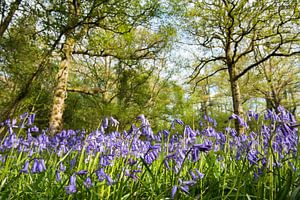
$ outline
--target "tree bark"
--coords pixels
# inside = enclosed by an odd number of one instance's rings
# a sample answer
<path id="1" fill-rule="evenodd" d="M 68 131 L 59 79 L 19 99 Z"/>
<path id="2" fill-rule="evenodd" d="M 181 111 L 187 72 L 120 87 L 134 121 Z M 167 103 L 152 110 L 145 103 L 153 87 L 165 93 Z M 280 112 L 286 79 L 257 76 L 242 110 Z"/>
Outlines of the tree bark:
<path id="1" fill-rule="evenodd" d="M 65 101 L 67 94 L 67 83 L 68 79 L 69 71 L 72 61 L 72 53 L 74 49 L 75 40 L 71 37 L 67 37 L 65 43 L 64 43 L 62 51 L 64 55 L 61 61 L 59 66 L 59 70 L 57 76 L 57 85 L 54 92 L 53 102 L 51 114 L 49 123 L 50 133 L 54 134 L 58 132 L 62 129 L 63 118 L 63 114 L 65 107 Z"/>
<path id="2" fill-rule="evenodd" d="M 237 73 L 234 65 L 229 67 L 228 66 L 228 71 L 230 79 L 230 83 L 232 95 L 232 101 L 234 114 L 239 115 L 237 116 L 243 117 L 243 111 L 241 97 L 240 90 L 238 82 L 239 81 L 235 79 L 236 73 Z M 240 125 L 238 120 L 236 118 L 235 121 L 235 127 L 238 134 L 241 134 L 243 131 L 243 127 Z"/>

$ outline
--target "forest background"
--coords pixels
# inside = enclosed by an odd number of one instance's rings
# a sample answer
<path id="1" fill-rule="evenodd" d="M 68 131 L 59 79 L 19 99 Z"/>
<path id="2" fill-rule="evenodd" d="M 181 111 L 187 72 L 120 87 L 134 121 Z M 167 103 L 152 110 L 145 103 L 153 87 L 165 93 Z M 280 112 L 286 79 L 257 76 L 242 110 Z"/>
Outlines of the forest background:
<path id="1" fill-rule="evenodd" d="M 52 134 L 63 129 L 96 129 L 104 117 L 113 116 L 121 122 L 120 128 L 126 128 L 143 112 L 155 130 L 165 126 L 178 117 L 188 124 L 198 125 L 199 120 L 207 116 L 217 119 L 219 129 L 224 127 L 232 113 L 243 116 L 248 109 L 258 112 L 268 109 L 276 110 L 281 104 L 299 119 L 300 93 L 300 6 L 298 1 L 268 0 L 218 0 L 214 1 L 204 0 L 195 1 L 159 0 L 11 0 L 1 0 L 0 9 L 0 115 L 1 121 L 20 115 L 25 112 L 36 113 L 36 121 L 42 129 L 49 127 Z M 242 128 L 236 123 L 236 129 Z"/>

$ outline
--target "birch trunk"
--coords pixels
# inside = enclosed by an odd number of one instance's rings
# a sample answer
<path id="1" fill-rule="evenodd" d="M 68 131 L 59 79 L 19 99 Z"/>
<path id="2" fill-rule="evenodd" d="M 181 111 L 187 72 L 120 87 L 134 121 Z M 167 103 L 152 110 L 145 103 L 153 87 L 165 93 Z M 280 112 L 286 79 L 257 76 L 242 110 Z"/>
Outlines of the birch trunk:
<path id="1" fill-rule="evenodd" d="M 61 61 L 59 66 L 59 70 L 56 78 L 57 80 L 57 85 L 54 92 L 53 102 L 51 114 L 49 123 L 50 133 L 54 134 L 58 132 L 62 129 L 63 119 L 63 115 L 65 107 L 65 101 L 67 94 L 67 86 L 69 71 L 72 61 L 72 53 L 74 48 L 74 44 L 75 42 L 73 38 L 69 37 L 68 37 L 64 43 L 62 51 L 64 55 Z"/>

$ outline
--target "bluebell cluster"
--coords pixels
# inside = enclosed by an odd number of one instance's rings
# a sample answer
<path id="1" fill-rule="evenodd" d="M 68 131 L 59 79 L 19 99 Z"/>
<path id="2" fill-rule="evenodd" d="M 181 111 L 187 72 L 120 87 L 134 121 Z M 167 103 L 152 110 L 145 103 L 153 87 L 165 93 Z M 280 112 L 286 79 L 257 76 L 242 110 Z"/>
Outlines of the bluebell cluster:
<path id="1" fill-rule="evenodd" d="M 297 147 L 299 143 L 297 123 L 293 115 L 281 106 L 277 113 L 269 110 L 263 116 L 249 110 L 245 118 L 233 114 L 228 120 L 238 120 L 244 131 L 240 135 L 230 125 L 223 131 L 216 131 L 216 121 L 209 116 L 205 116 L 198 129 L 193 129 L 178 118 L 173 121 L 169 130 L 164 130 L 154 133 L 149 122 L 144 115 L 138 116 L 139 126 L 132 124 L 130 130 L 118 131 L 107 131 L 112 127 L 118 127 L 119 122 L 112 117 L 103 119 L 100 127 L 95 131 L 88 133 L 86 131 L 64 130 L 53 136 L 48 135 L 48 131 L 39 129 L 34 123 L 35 115 L 27 113 L 14 120 L 8 120 L 0 124 L 8 130 L 0 143 L 0 165 L 4 163 L 10 150 L 15 150 L 26 154 L 27 158 L 20 172 L 24 174 L 33 173 L 42 173 L 48 170 L 47 163 L 41 155 L 45 152 L 56 154 L 59 159 L 78 153 L 68 162 L 59 161 L 55 170 L 56 182 L 61 182 L 61 175 L 69 168 L 73 171 L 65 188 L 67 194 L 77 193 L 76 181 L 78 176 L 84 177 L 84 186 L 88 189 L 93 187 L 96 181 L 105 181 L 107 185 L 112 185 L 118 182 L 118 176 L 113 177 L 105 171 L 108 167 L 112 167 L 118 159 L 124 159 L 129 168 L 124 168 L 124 175 L 134 181 L 138 179 L 142 169 L 142 163 L 150 166 L 161 157 L 165 169 L 179 175 L 186 162 L 197 162 L 209 152 L 216 152 L 223 151 L 238 161 L 246 161 L 251 165 L 256 166 L 253 176 L 258 177 L 262 171 L 276 167 L 280 168 L 282 163 L 297 158 Z M 176 183 L 170 186 L 171 197 L 175 196 L 179 188 L 183 193 L 188 193 L 190 188 L 206 176 L 198 169 L 190 169 L 185 180 L 179 177 Z M 78 165 L 78 157 L 83 150 L 85 154 L 84 162 L 87 163 L 100 154 L 96 170 L 92 172 L 85 169 L 78 171 L 74 167 Z M 291 161 L 289 163 L 293 170 L 297 170 Z M 219 162 L 222 163 L 222 157 L 219 157 Z"/>

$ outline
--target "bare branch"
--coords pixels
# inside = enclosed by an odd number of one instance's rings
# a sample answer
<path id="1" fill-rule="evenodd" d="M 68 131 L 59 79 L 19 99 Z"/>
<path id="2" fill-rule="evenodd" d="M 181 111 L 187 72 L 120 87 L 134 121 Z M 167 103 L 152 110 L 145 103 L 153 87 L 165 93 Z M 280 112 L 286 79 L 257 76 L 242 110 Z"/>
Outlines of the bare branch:
<path id="1" fill-rule="evenodd" d="M 189 76 L 190 80 L 187 82 L 190 83 L 199 76 L 201 70 L 208 64 L 212 62 L 219 61 L 225 61 L 225 57 L 221 56 L 217 57 L 214 57 L 210 59 L 204 59 L 200 60 L 198 65 L 197 65 L 193 71 L 192 75 Z"/>
<path id="2" fill-rule="evenodd" d="M 236 80 L 237 80 L 245 74 L 250 70 L 255 67 L 259 65 L 267 60 L 272 57 L 288 57 L 298 54 L 300 54 L 300 51 L 297 51 L 289 53 L 276 53 L 277 51 L 281 45 L 279 45 L 274 51 L 263 58 L 255 63 L 252 64 L 246 68 L 239 74 L 233 79 Z"/>
<path id="3" fill-rule="evenodd" d="M 192 93 L 194 93 L 196 89 L 196 87 L 200 82 L 209 78 L 213 76 L 219 72 L 225 70 L 229 69 L 226 67 L 223 68 L 221 68 L 206 76 L 198 80 L 197 81 L 194 86 L 193 89 Z"/>

